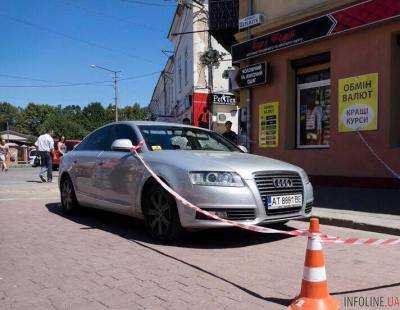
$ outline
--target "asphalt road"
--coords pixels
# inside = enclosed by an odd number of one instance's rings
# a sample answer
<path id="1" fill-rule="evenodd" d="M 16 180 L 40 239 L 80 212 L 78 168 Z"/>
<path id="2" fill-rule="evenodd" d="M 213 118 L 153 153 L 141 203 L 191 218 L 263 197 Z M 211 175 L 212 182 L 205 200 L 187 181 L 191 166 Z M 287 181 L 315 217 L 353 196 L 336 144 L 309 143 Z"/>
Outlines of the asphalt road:
<path id="1" fill-rule="evenodd" d="M 249 233 L 234 229 L 189 233 L 179 245 L 169 246 L 155 243 L 145 235 L 142 222 L 127 217 L 99 211 L 86 209 L 73 216 L 63 216 L 59 211 L 59 197 L 56 180 L 51 184 L 37 183 L 37 169 L 11 169 L 7 174 L 0 174 L 0 309 L 225 309 L 284 309 L 299 292 L 303 268 L 306 242 L 303 237 L 288 238 L 282 235 L 265 235 Z M 332 294 L 342 302 L 349 296 L 384 298 L 385 302 L 392 297 L 400 298 L 399 247 L 381 247 L 326 245 L 325 250 L 329 287 Z M 322 231 L 331 235 L 384 238 L 392 236 L 323 225 Z M 306 223 L 291 221 L 286 228 L 306 228 Z"/>

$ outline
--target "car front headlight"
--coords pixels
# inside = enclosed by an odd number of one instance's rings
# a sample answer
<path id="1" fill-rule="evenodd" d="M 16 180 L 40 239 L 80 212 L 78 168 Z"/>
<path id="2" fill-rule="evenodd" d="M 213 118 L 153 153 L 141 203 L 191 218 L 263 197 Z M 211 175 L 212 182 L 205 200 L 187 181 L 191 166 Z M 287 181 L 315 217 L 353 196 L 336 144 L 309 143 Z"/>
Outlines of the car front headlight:
<path id="1" fill-rule="evenodd" d="M 241 177 L 237 173 L 231 172 L 206 171 L 205 171 L 200 172 L 190 172 L 189 174 L 192 184 L 196 185 L 211 186 L 234 187 L 243 187 L 244 185 Z"/>
<path id="2" fill-rule="evenodd" d="M 302 169 L 300 171 L 300 175 L 302 179 L 303 181 L 304 179 L 305 184 L 309 183 L 310 181 L 308 176 L 306 172 Z"/>

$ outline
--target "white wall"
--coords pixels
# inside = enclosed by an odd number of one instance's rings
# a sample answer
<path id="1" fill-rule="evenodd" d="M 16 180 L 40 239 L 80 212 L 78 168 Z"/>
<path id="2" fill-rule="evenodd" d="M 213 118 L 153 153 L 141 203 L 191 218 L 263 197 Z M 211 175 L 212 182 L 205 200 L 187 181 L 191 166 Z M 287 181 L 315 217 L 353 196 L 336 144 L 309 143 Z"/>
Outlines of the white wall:
<path id="1" fill-rule="evenodd" d="M 203 30 L 208 30 L 208 22 L 207 17 L 208 3 L 206 0 L 204 9 L 199 8 L 197 5 L 190 7 L 182 6 L 175 17 L 171 29 L 169 37 L 173 44 L 174 48 L 174 56 L 172 60 L 167 63 L 164 70 L 170 78 L 166 78 L 167 104 L 166 113 L 164 113 L 164 98 L 163 79 L 161 76 L 158 82 L 150 105 L 150 110 L 160 112 L 159 115 L 177 115 L 176 121 L 179 122 L 186 117 L 191 118 L 192 114 L 192 106 L 185 108 L 184 104 L 187 97 L 195 92 L 208 93 L 208 67 L 201 64 L 200 58 L 208 49 L 208 32 Z M 229 83 L 227 79 L 223 79 L 222 75 L 224 71 L 231 66 L 231 61 L 221 61 L 219 68 L 213 68 L 213 86 L 214 92 L 227 92 L 229 88 Z M 226 50 L 212 37 L 212 47 L 217 50 L 227 54 L 224 58 L 226 60 L 231 60 L 230 52 Z M 185 58 L 187 62 L 187 76 L 185 79 Z M 183 32 L 196 32 L 188 34 L 172 35 Z M 168 75 L 169 71 L 173 74 Z"/>
<path id="2" fill-rule="evenodd" d="M 177 121 L 181 120 L 185 117 L 191 117 L 191 107 L 185 107 L 184 103 L 192 93 L 193 87 L 193 75 L 192 71 L 193 65 L 193 34 L 182 34 L 171 36 L 174 47 L 175 62 L 174 65 L 174 93 L 176 109 L 175 110 L 175 114 L 177 114 Z M 183 7 L 180 16 L 176 18 L 175 22 L 172 28 L 172 33 L 176 33 L 189 32 L 193 31 L 193 12 L 191 8 Z M 186 68 L 186 75 L 185 72 L 185 66 Z"/>

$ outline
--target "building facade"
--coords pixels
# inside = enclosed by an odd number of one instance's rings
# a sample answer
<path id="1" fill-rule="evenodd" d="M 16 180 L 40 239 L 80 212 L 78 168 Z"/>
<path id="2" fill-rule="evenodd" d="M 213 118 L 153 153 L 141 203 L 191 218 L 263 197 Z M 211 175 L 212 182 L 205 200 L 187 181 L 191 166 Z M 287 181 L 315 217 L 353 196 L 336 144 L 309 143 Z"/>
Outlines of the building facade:
<path id="1" fill-rule="evenodd" d="M 165 66 L 158 79 L 155 87 L 153 92 L 149 107 L 153 118 L 164 121 L 174 121 L 175 110 L 176 106 L 175 104 L 174 81 L 173 77 L 174 71 L 174 56 L 170 56 L 167 61 Z"/>
<path id="2" fill-rule="evenodd" d="M 233 64 L 240 67 L 237 80 L 241 85 L 241 104 L 249 102 L 251 116 L 250 129 L 251 152 L 287 161 L 303 167 L 312 177 L 315 184 L 399 188 L 400 183 L 394 174 L 400 172 L 400 61 L 400 0 L 378 0 L 362 1 L 340 0 L 257 1 L 243 0 L 240 4 L 240 19 L 259 13 L 264 16 L 264 22 L 255 27 L 244 29 L 235 36 L 239 42 L 232 47 Z"/>
<path id="3" fill-rule="evenodd" d="M 209 33 L 208 1 L 199 1 L 195 3 L 191 1 L 185 1 L 178 5 L 169 31 L 168 37 L 173 44 L 173 56 L 169 59 L 166 67 L 160 77 L 156 86 L 149 106 L 154 115 L 157 115 L 157 119 L 165 119 L 179 123 L 185 118 L 190 119 L 193 125 L 198 126 L 207 120 L 209 125 L 215 130 L 222 131 L 226 120 L 232 120 L 237 131 L 238 114 L 236 97 L 229 92 L 229 79 L 223 77 L 224 71 L 231 67 L 231 58 L 229 50 L 220 43 L 214 36 Z M 205 62 L 205 53 L 209 50 L 214 50 L 220 55 L 219 64 L 210 68 Z M 164 83 L 170 83 L 166 88 L 171 90 L 171 95 L 164 96 Z M 168 98 L 164 104 L 164 97 Z"/>

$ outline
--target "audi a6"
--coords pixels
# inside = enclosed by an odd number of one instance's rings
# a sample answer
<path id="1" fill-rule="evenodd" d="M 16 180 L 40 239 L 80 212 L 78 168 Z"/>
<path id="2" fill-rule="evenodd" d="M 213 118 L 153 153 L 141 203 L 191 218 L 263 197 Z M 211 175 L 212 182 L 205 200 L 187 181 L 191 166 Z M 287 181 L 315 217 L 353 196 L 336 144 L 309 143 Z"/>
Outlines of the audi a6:
<path id="1" fill-rule="evenodd" d="M 61 158 L 59 184 L 61 198 L 61 207 L 64 212 L 70 212 L 79 206 L 99 208 L 144 219 L 146 228 L 153 238 L 166 241 L 175 239 L 185 230 L 227 227 L 231 225 L 215 220 L 211 220 L 202 214 L 186 207 L 174 196 L 167 192 L 147 171 L 136 155 L 132 154 L 131 148 L 141 142 L 145 142 L 138 153 L 163 181 L 177 193 L 201 209 L 209 211 L 222 218 L 248 224 L 261 225 L 283 222 L 293 219 L 304 218 L 310 215 L 313 202 L 313 190 L 307 175 L 304 170 L 294 165 L 270 158 L 249 154 L 244 147 L 235 145 L 213 131 L 185 125 L 156 122 L 117 122 L 101 127 L 90 134 L 70 152 Z"/>

